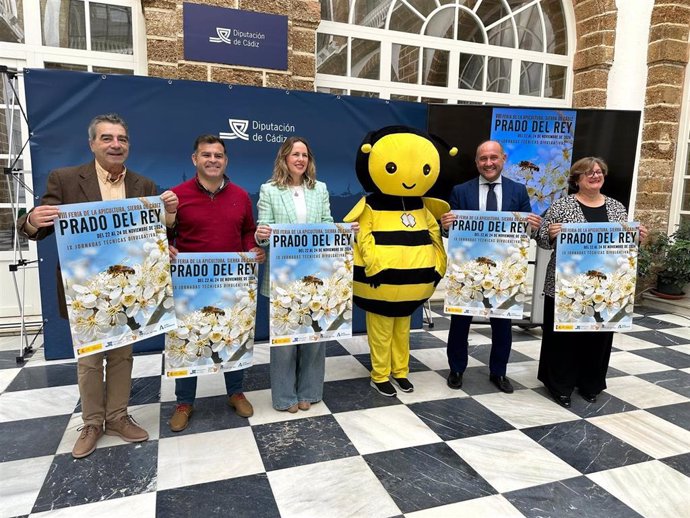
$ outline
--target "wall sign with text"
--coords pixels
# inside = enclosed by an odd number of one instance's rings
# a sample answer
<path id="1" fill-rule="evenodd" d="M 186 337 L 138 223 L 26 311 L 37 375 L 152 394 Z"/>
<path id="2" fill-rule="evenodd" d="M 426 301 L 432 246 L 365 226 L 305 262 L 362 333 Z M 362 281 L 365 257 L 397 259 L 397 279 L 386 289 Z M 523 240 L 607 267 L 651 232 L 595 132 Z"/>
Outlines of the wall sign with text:
<path id="1" fill-rule="evenodd" d="M 184 58 L 188 60 L 248 66 L 281 70 L 287 70 L 288 63 L 287 48 L 287 36 L 288 20 L 287 16 L 259 13 L 198 4 L 183 3 Z"/>

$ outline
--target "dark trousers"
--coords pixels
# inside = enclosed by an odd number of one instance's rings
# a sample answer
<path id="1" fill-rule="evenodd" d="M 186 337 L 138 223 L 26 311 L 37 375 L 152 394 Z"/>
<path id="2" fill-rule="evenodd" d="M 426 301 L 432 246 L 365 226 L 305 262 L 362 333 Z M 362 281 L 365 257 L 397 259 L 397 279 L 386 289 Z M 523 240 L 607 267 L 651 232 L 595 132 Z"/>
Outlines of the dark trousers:
<path id="1" fill-rule="evenodd" d="M 490 375 L 505 376 L 512 343 L 512 334 L 511 327 L 513 322 L 509 319 L 491 318 L 490 322 L 492 333 L 492 343 L 489 367 Z M 448 339 L 447 352 L 450 369 L 455 372 L 464 372 L 468 362 L 468 337 L 472 317 L 466 316 L 451 316 L 451 324 Z"/>
<path id="2" fill-rule="evenodd" d="M 570 396 L 576 386 L 584 394 L 597 394 L 606 388 L 605 380 L 610 357 L 613 338 L 613 332 L 570 332 L 554 331 L 554 297 L 545 296 L 543 332 L 538 372 L 538 379 L 543 382 L 545 386 L 557 395 Z"/>
<path id="3" fill-rule="evenodd" d="M 197 381 L 197 377 L 175 379 L 175 391 L 178 404 L 193 404 L 196 396 Z M 225 382 L 227 394 L 231 395 L 242 392 L 242 384 L 244 377 L 244 368 L 243 370 L 229 371 L 224 373 Z"/>

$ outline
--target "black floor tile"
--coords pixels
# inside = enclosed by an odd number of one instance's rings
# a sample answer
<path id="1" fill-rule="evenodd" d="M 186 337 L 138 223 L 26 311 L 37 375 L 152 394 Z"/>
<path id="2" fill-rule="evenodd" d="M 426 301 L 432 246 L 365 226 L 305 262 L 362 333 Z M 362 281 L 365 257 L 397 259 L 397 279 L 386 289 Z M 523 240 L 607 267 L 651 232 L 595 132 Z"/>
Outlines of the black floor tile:
<path id="1" fill-rule="evenodd" d="M 686 453 L 684 454 L 678 455 L 661 459 L 661 463 L 662 462 L 672 467 L 686 476 L 690 478 L 690 453 Z"/>
<path id="2" fill-rule="evenodd" d="M 324 343 L 326 348 L 325 353 L 326 357 L 337 356 L 345 356 L 351 354 L 337 341 L 328 341 Z"/>
<path id="3" fill-rule="evenodd" d="M 522 432 L 582 473 L 587 474 L 637 463 L 652 460 L 649 456 L 585 420 L 578 420 L 568 422 L 523 429 Z"/>
<path id="4" fill-rule="evenodd" d="M 248 420 L 237 415 L 233 409 L 227 405 L 227 395 L 216 396 L 196 399 L 194 403 L 194 411 L 190 418 L 188 427 L 180 432 L 171 432 L 169 422 L 176 407 L 176 402 L 168 402 L 161 404 L 160 413 L 160 437 L 163 438 L 207 432 L 249 426 Z"/>
<path id="5" fill-rule="evenodd" d="M 463 381 L 462 390 L 470 396 L 474 396 L 498 392 L 499 390 L 489 379 L 489 366 L 468 367 L 463 374 Z M 526 387 L 510 378 L 510 367 L 508 368 L 507 376 L 516 391 Z M 444 370 L 436 371 L 437 373 L 447 379 L 450 372 L 449 368 Z"/>
<path id="6" fill-rule="evenodd" d="M 60 386 L 77 385 L 77 369 L 76 364 L 71 363 L 69 364 L 62 364 L 30 367 L 26 367 L 21 370 L 7 388 L 6 392 L 37 389 Z"/>
<path id="7" fill-rule="evenodd" d="M 55 457 L 34 505 L 32 513 L 75 506 L 109 499 L 135 495 L 154 491 L 156 486 L 158 441 L 145 441 L 147 442 L 98 449 L 88 457 L 81 459 L 73 459 L 71 454 L 62 454 Z"/>
<path id="8" fill-rule="evenodd" d="M 409 408 L 430 428 L 445 441 L 500 432 L 514 429 L 514 427 L 490 411 L 484 406 L 470 398 L 452 398 L 447 399 L 409 404 Z"/>
<path id="9" fill-rule="evenodd" d="M 688 402 L 675 404 L 645 409 L 649 412 L 659 417 L 676 425 L 685 430 L 690 430 L 690 402 Z"/>
<path id="10" fill-rule="evenodd" d="M 629 351 L 632 353 L 668 366 L 669 368 L 682 369 L 690 367 L 690 355 L 684 353 L 676 350 L 663 347 L 651 347 L 653 348 L 635 350 Z"/>
<path id="11" fill-rule="evenodd" d="M 584 400 L 579 394 L 576 389 L 571 396 L 572 406 L 568 410 L 576 414 L 582 418 L 588 418 L 598 416 L 633 411 L 639 408 L 605 392 L 600 393 L 594 403 L 590 403 Z M 541 387 L 535 390 L 547 398 L 553 399 L 545 388 Z"/>
<path id="12" fill-rule="evenodd" d="M 286 468 L 358 455 L 357 450 L 332 415 L 322 416 L 254 426 L 252 428 L 266 471 L 270 471 Z"/>
<path id="13" fill-rule="evenodd" d="M 435 336 L 425 332 L 415 332 L 410 334 L 410 350 L 418 349 L 439 348 L 445 348 L 447 343 L 443 340 Z"/>
<path id="14" fill-rule="evenodd" d="M 364 459 L 403 513 L 407 513 L 415 511 L 495 494 L 495 490 L 473 469 L 444 442 L 366 455 Z"/>
<path id="15" fill-rule="evenodd" d="M 243 390 L 246 392 L 260 390 L 270 389 L 271 384 L 270 381 L 270 363 L 266 363 L 264 364 L 256 364 L 245 370 L 243 385 Z"/>
<path id="16" fill-rule="evenodd" d="M 410 356 L 409 363 L 409 371 L 412 372 L 429 371 L 430 368 L 413 356 Z M 361 354 L 353 355 L 367 370 L 371 371 L 372 367 L 370 354 Z"/>
<path id="17" fill-rule="evenodd" d="M 71 416 L 71 414 L 62 415 L 0 423 L 0 462 L 4 462 L 55 454 Z"/>
<path id="18" fill-rule="evenodd" d="M 157 403 L 160 403 L 161 381 L 161 376 L 147 376 L 149 377 L 133 378 L 129 405 L 132 406 Z"/>
<path id="19" fill-rule="evenodd" d="M 690 398 L 690 374 L 682 371 L 674 370 L 665 371 L 642 374 L 637 376 L 649 382 L 667 389 L 689 398 Z"/>
<path id="20" fill-rule="evenodd" d="M 485 364 L 485 365 L 489 365 L 491 349 L 491 344 L 480 344 L 476 345 L 470 345 L 468 348 L 468 354 L 472 357 Z M 534 359 L 515 350 L 511 350 L 509 359 L 509 363 L 515 363 L 527 361 L 532 361 Z"/>
<path id="21" fill-rule="evenodd" d="M 324 393 L 323 400 L 331 411 L 333 413 L 395 405 L 403 403 L 396 397 L 387 397 L 380 394 L 371 387 L 369 378 L 359 378 L 350 380 L 334 381 L 324 383 Z"/>
<path id="22" fill-rule="evenodd" d="M 280 514 L 274 499 L 266 474 L 259 474 L 161 491 L 156 494 L 156 516 L 160 518 L 181 517 L 203 517 L 220 516 L 250 518 L 279 518 Z"/>
<path id="23" fill-rule="evenodd" d="M 613 518 L 632 518 L 640 515 L 599 486 L 585 477 L 575 478 L 506 493 L 502 495 L 527 518 L 562 518 L 566 517 L 579 518 L 596 518 L 600 517 Z"/>
<path id="24" fill-rule="evenodd" d="M 683 338 L 671 335 L 655 330 L 648 331 L 639 331 L 626 333 L 626 335 L 658 345 L 667 346 L 677 345 L 690 343 L 690 340 Z"/>

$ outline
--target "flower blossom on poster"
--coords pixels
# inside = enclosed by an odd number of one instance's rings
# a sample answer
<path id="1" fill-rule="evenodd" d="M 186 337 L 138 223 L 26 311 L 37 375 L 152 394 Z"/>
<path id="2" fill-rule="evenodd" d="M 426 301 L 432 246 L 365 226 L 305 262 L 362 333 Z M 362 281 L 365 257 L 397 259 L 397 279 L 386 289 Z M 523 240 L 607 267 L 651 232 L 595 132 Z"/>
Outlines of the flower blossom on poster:
<path id="1" fill-rule="evenodd" d="M 482 308 L 507 309 L 516 304 L 523 302 L 525 298 L 525 281 L 527 273 L 527 264 L 526 260 L 529 248 L 529 238 L 525 236 L 520 241 L 518 246 L 507 246 L 507 257 L 497 261 L 483 257 L 464 261 L 462 250 L 458 250 L 459 254 L 450 262 L 446 288 L 446 306 L 459 306 L 469 308 Z"/>
<path id="2" fill-rule="evenodd" d="M 80 345 L 116 335 L 129 333 L 143 327 L 157 323 L 163 315 L 173 308 L 172 288 L 169 265 L 167 258 L 167 241 L 164 227 L 156 230 L 156 238 L 144 244 L 141 263 L 129 265 L 115 264 L 89 278 L 86 283 L 70 282 L 66 287 L 66 299 L 75 345 Z"/>
<path id="3" fill-rule="evenodd" d="M 178 330 L 168 333 L 166 343 L 166 358 L 170 367 L 177 368 L 210 366 L 231 360 L 235 354 L 239 358 L 245 352 L 251 350 L 253 346 L 256 312 L 256 284 L 255 282 L 246 290 L 238 290 L 235 294 L 235 303 L 231 306 L 220 308 L 213 306 L 206 306 L 178 318 Z"/>
<path id="4" fill-rule="evenodd" d="M 559 277 L 556 287 L 556 299 L 555 316 L 556 322 L 599 323 L 614 323 L 632 314 L 634 305 L 637 259 L 637 250 L 632 250 L 627 256 L 619 257 L 617 261 L 618 268 L 612 273 L 603 273 L 596 270 L 590 270 L 584 273 L 574 274 L 563 274 Z"/>
<path id="5" fill-rule="evenodd" d="M 352 273 L 353 263 L 351 253 L 343 260 L 333 260 L 332 265 L 332 275 L 323 279 L 310 274 L 281 286 L 274 282 L 271 283 L 272 294 L 270 312 L 270 318 L 273 335 L 289 335 L 298 332 L 320 332 L 335 329 L 352 320 Z"/>

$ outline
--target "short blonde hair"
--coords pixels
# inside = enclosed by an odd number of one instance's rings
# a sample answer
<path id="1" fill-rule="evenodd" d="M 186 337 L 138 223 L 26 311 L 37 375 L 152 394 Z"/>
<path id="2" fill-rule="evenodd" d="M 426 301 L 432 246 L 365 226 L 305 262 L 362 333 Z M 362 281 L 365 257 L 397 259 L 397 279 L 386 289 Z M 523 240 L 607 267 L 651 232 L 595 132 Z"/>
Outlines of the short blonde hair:
<path id="1" fill-rule="evenodd" d="M 316 168 L 314 155 L 308 143 L 303 137 L 288 137 L 283 143 L 279 149 L 274 163 L 273 174 L 271 179 L 271 183 L 277 186 L 285 188 L 290 184 L 290 176 L 286 161 L 291 152 L 294 145 L 298 142 L 304 144 L 307 149 L 308 157 L 308 162 L 306 170 L 303 177 L 303 183 L 308 188 L 313 189 L 316 183 Z"/>

